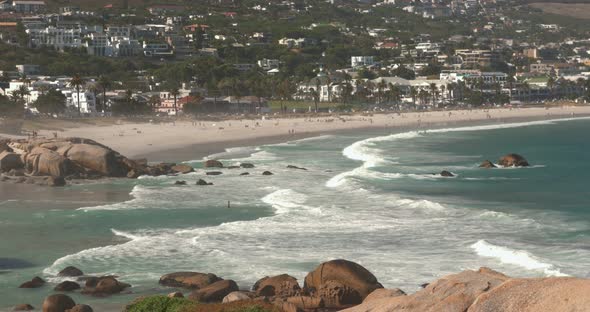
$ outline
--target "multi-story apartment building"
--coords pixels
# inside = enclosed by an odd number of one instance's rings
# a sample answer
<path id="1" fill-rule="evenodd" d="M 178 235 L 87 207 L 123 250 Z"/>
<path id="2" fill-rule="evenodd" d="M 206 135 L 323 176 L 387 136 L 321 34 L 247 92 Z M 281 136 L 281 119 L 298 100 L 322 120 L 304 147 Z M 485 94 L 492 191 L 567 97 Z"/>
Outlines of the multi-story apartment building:
<path id="1" fill-rule="evenodd" d="M 59 50 L 62 50 L 66 48 L 78 48 L 82 47 L 82 38 L 80 29 L 69 29 L 59 28 L 52 26 L 50 26 L 43 29 L 26 29 L 29 36 L 31 45 L 34 47 L 45 46 L 49 46 Z"/>

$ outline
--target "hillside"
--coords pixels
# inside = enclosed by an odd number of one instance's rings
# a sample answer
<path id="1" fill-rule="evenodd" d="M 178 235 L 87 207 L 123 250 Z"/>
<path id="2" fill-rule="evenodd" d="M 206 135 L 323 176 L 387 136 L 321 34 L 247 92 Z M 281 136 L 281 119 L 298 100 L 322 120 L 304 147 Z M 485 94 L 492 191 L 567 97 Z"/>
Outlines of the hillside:
<path id="1" fill-rule="evenodd" d="M 538 2 L 529 4 L 530 7 L 541 10 L 545 13 L 554 14 L 558 15 L 571 17 L 579 19 L 590 19 L 590 2 L 586 1 L 585 3 L 573 3 L 543 2 L 545 3 Z"/>

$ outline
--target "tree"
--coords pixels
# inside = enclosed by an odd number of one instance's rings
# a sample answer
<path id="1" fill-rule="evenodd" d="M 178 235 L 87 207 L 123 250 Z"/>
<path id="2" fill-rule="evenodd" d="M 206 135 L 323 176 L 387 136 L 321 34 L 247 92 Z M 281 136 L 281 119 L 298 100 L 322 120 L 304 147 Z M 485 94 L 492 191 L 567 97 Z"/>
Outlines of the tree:
<path id="1" fill-rule="evenodd" d="M 432 97 L 432 103 L 433 105 L 437 105 L 437 95 L 438 89 L 436 84 L 435 83 L 431 83 L 429 86 L 431 95 Z"/>
<path id="2" fill-rule="evenodd" d="M 66 109 L 66 97 L 59 91 L 55 89 L 49 89 L 47 92 L 39 96 L 33 105 L 40 113 L 53 115 L 63 113 Z"/>
<path id="3" fill-rule="evenodd" d="M 415 73 L 413 70 L 409 69 L 402 65 L 399 65 L 396 69 L 392 70 L 391 74 L 408 80 L 411 80 L 415 79 Z"/>
<path id="4" fill-rule="evenodd" d="M 23 101 L 19 100 L 14 101 L 7 97 L 0 94 L 0 116 L 7 117 L 17 116 L 22 117 L 24 109 L 24 105 Z"/>
<path id="5" fill-rule="evenodd" d="M 415 87 L 413 86 L 411 86 L 410 89 L 410 95 L 412 99 L 412 103 L 414 107 L 415 109 L 416 107 L 416 99 L 418 95 L 418 93 Z"/>
<path id="6" fill-rule="evenodd" d="M 80 88 L 85 85 L 85 81 L 84 80 L 80 75 L 76 74 L 72 78 L 69 84 L 76 89 L 77 97 L 77 108 L 79 116 L 81 114 L 80 99 Z"/>
<path id="7" fill-rule="evenodd" d="M 111 88 L 112 84 L 111 80 L 107 77 L 103 75 L 101 75 L 98 80 L 98 85 L 102 91 L 102 100 L 100 108 L 102 108 L 100 110 L 104 113 L 106 106 L 106 95 L 107 89 Z M 98 106 L 97 109 L 98 111 Z"/>
<path id="8" fill-rule="evenodd" d="M 111 110 L 114 115 L 120 115 L 129 116 L 146 114 L 150 112 L 150 108 L 146 102 L 141 102 L 132 97 L 133 93 L 132 90 L 127 90 L 123 98 L 114 99 L 112 105 Z"/>
<path id="9" fill-rule="evenodd" d="M 172 87 L 169 91 L 170 95 L 172 95 L 174 99 L 173 108 L 176 116 L 178 112 L 177 105 L 177 97 L 179 96 L 180 92 L 178 88 L 179 87 Z"/>
<path id="10" fill-rule="evenodd" d="M 183 106 L 183 112 L 187 114 L 196 115 L 197 115 L 202 112 L 202 108 L 201 103 L 202 99 L 199 95 L 191 101 Z"/>

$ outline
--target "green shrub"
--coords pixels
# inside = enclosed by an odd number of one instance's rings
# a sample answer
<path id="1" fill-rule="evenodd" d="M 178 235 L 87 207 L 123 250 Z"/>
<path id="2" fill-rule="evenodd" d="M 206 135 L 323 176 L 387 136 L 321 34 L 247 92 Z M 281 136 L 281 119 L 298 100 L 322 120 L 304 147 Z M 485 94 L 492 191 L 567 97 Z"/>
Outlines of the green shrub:
<path id="1" fill-rule="evenodd" d="M 166 296 L 160 295 L 158 296 L 153 296 L 140 299 L 133 303 L 128 306 L 126 311 L 129 312 L 182 312 L 187 311 L 196 305 L 196 304 L 186 299 L 182 298 L 170 298 Z"/>

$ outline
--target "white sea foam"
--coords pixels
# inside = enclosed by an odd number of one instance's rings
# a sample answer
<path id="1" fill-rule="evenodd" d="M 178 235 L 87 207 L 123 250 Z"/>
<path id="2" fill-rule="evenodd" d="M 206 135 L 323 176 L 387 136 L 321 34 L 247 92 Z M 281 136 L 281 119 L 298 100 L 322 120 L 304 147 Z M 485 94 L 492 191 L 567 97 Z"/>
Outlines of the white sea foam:
<path id="1" fill-rule="evenodd" d="M 226 148 L 224 152 L 212 154 L 204 157 L 203 160 L 220 159 L 226 159 L 233 158 L 237 156 L 246 156 L 256 152 L 256 151 L 260 151 L 260 148 L 255 146 L 247 146 L 245 147 L 240 147 Z M 196 161 L 190 161 L 193 162 L 199 162 L 199 160 L 194 160 Z"/>
<path id="2" fill-rule="evenodd" d="M 447 211 L 447 208 L 441 204 L 427 200 L 419 200 L 405 199 L 401 199 L 397 201 L 399 205 L 406 206 L 416 209 L 423 209 L 441 212 Z"/>
<path id="3" fill-rule="evenodd" d="M 554 267 L 554 265 L 544 262 L 528 252 L 521 250 L 516 250 L 501 246 L 494 245 L 484 240 L 480 240 L 471 246 L 479 256 L 498 259 L 501 263 L 516 265 L 529 270 L 537 271 L 541 271 L 548 276 L 567 276 L 567 274 L 563 274 L 560 270 Z"/>
<path id="4" fill-rule="evenodd" d="M 296 192 L 290 189 L 280 189 L 262 198 L 262 201 L 272 206 L 275 210 L 277 214 L 282 214 L 296 211 L 297 209 L 301 210 L 303 209 L 307 211 L 312 210 L 316 210 L 311 207 L 304 205 L 308 198 L 306 195 Z"/>
<path id="5" fill-rule="evenodd" d="M 117 230 L 115 229 L 111 229 L 111 232 L 115 235 L 127 238 L 131 240 L 138 240 L 142 238 L 141 236 L 135 235 L 122 231 Z"/>

